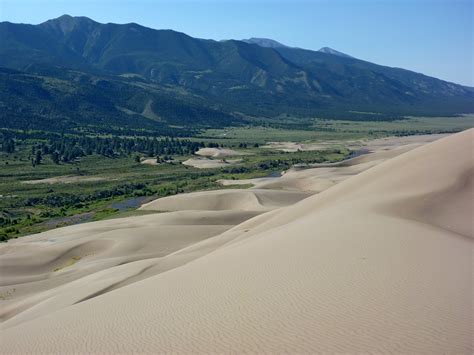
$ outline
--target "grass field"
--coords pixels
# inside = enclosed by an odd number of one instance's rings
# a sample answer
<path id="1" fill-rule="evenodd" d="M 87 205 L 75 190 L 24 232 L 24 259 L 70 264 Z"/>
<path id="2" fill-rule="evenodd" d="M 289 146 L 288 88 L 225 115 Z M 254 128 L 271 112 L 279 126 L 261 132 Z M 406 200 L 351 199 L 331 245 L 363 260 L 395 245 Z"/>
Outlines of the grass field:
<path id="1" fill-rule="evenodd" d="M 198 138 L 207 138 L 222 144 L 237 145 L 242 142 L 263 144 L 268 141 L 317 142 L 329 140 L 348 140 L 383 137 L 393 135 L 405 135 L 438 133 L 455 132 L 474 127 L 474 115 L 465 115 L 457 117 L 423 117 L 409 118 L 405 120 L 391 121 L 348 121 L 315 119 L 309 124 L 310 128 L 305 130 L 280 129 L 267 127 L 241 127 L 221 129 L 213 129 L 203 132 Z"/>

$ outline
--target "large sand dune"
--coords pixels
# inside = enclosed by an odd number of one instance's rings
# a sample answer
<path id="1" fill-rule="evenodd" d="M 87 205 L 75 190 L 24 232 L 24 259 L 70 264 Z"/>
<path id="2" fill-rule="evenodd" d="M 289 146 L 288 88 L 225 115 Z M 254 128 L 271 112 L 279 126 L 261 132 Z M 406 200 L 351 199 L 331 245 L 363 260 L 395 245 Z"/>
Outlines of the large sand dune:
<path id="1" fill-rule="evenodd" d="M 3 322 L 2 327 L 8 327 L 19 322 L 49 313 L 100 293 L 104 293 L 147 276 L 149 272 L 144 274 L 144 268 L 154 268 L 153 274 L 174 266 L 165 266 L 170 260 L 164 258 L 177 251 L 195 243 L 216 235 L 258 214 L 258 212 L 240 211 L 183 211 L 117 219 L 71 226 L 12 241 L 0 249 L 0 295 L 2 295 L 2 307 L 0 311 L 0 318 Z"/>
<path id="2" fill-rule="evenodd" d="M 168 211 L 193 210 L 210 210 L 214 211 L 227 210 L 265 211 L 289 205 L 305 198 L 311 195 L 311 193 L 282 191 L 276 190 L 271 191 L 267 190 L 257 189 L 242 190 L 236 189 L 227 189 L 225 190 L 218 190 L 197 192 L 171 196 L 155 200 L 144 205 L 140 209 L 145 210 Z"/>
<path id="3" fill-rule="evenodd" d="M 401 154 L 346 179 L 335 180 L 336 184 L 313 196 L 292 195 L 296 203 L 285 206 L 285 198 L 273 192 L 296 193 L 291 191 L 257 189 L 245 197 L 228 195 L 249 190 L 225 190 L 221 193 L 202 193 L 204 211 L 185 211 L 201 206 L 192 200 L 199 194 L 168 197 L 169 204 L 154 200 L 147 208 L 161 210 L 163 206 L 180 211 L 68 227 L 11 242 L 1 248 L 1 266 L 6 306 L 4 329 L 0 334 L 1 351 L 6 353 L 131 352 L 253 352 L 473 353 L 473 259 L 474 233 L 473 218 L 474 130 L 469 130 Z M 69 261 L 76 255 L 83 255 L 80 260 Z M 370 163 L 366 160 L 346 167 Z"/>

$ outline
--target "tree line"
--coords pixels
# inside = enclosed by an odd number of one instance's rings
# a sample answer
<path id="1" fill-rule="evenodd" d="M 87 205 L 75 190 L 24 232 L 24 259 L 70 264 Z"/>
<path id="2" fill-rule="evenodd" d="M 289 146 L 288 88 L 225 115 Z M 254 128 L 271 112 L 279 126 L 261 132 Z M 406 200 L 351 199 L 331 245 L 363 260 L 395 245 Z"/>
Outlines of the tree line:
<path id="1" fill-rule="evenodd" d="M 219 144 L 211 142 L 206 144 L 202 142 L 193 141 L 186 139 L 167 137 L 158 139 L 155 137 L 104 137 L 74 136 L 54 134 L 46 134 L 43 137 L 36 132 L 35 139 L 41 140 L 31 146 L 31 159 L 33 165 L 40 164 L 46 155 L 49 155 L 52 161 L 57 164 L 62 162 L 66 163 L 71 162 L 81 157 L 96 154 L 111 158 L 121 156 L 128 156 L 133 153 L 137 153 L 146 155 L 150 157 L 161 156 L 169 157 L 173 155 L 189 155 L 206 146 L 211 147 L 219 147 Z M 1 141 L 1 150 L 7 153 L 14 153 L 16 145 L 24 142 L 27 138 L 22 139 L 11 134 L 4 133 Z"/>

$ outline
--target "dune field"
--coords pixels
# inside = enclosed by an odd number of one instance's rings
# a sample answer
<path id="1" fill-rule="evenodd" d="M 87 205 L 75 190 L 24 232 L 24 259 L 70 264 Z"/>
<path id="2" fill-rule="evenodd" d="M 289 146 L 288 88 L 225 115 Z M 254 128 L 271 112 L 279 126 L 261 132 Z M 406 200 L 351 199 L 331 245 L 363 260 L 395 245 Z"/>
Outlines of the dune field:
<path id="1" fill-rule="evenodd" d="M 197 192 L 158 199 L 140 207 L 151 214 L 75 225 L 17 239 L 0 245 L 0 353 L 147 353 L 168 352 L 191 353 L 227 352 L 370 353 L 473 353 L 474 325 L 474 129 L 448 136 L 422 137 L 371 143 L 371 153 L 339 163 L 289 170 L 282 177 L 220 182 L 224 185 L 253 184 L 253 188 Z"/>

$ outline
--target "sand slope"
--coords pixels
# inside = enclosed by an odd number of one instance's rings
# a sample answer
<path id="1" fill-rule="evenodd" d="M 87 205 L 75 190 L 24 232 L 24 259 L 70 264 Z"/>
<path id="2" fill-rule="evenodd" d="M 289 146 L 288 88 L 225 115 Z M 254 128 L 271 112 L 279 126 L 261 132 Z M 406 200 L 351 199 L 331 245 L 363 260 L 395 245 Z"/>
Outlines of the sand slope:
<path id="1" fill-rule="evenodd" d="M 248 153 L 236 151 L 231 149 L 219 148 L 201 148 L 194 154 L 206 157 L 215 158 L 223 158 L 231 156 L 248 155 Z"/>
<path id="2" fill-rule="evenodd" d="M 176 266 L 196 256 L 170 261 L 170 255 L 179 250 L 216 235 L 258 214 L 258 212 L 238 211 L 183 211 L 179 212 L 157 214 L 109 220 L 66 227 L 11 241 L 0 248 L 0 290 L 1 302 L 0 316 L 3 328 L 43 315 L 117 288 Z"/>
<path id="3" fill-rule="evenodd" d="M 314 168 L 293 168 L 287 171 L 280 177 L 274 177 L 258 178 L 242 180 L 222 180 L 218 181 L 224 186 L 241 185 L 250 184 L 259 189 L 275 189 L 295 191 L 320 192 L 338 183 L 362 172 L 387 160 L 409 151 L 421 145 L 426 139 L 423 135 L 418 143 L 402 144 L 404 140 L 399 141 L 402 145 L 398 146 L 384 146 L 380 149 L 376 149 L 368 154 L 345 160 L 341 162 L 333 163 L 313 164 Z"/>
<path id="4" fill-rule="evenodd" d="M 192 158 L 185 160 L 182 164 L 193 167 L 201 169 L 219 168 L 228 166 L 240 163 L 243 159 L 236 158 L 232 159 L 228 159 L 228 157 L 236 157 L 245 155 L 249 155 L 250 153 L 235 151 L 235 150 L 220 148 L 201 148 L 195 154 L 201 157 L 196 158 Z"/>
<path id="5" fill-rule="evenodd" d="M 303 192 L 296 192 L 254 189 L 245 190 L 233 189 L 203 191 L 185 194 L 176 195 L 158 199 L 150 202 L 139 208 L 143 210 L 169 211 L 192 210 L 207 210 L 218 211 L 222 210 L 255 211 L 265 211 L 289 205 L 301 200 L 311 195 L 311 193 Z"/>
<path id="6" fill-rule="evenodd" d="M 293 205 L 272 210 L 168 255 L 171 260 L 167 270 L 107 293 L 14 325 L 0 333 L 2 352 L 54 352 L 256 352 L 473 353 L 473 257 L 474 235 L 473 218 L 474 130 L 470 130 L 418 148 L 382 163 Z M 130 272 L 132 268 L 125 264 L 121 273 Z M 102 275 L 95 282 L 106 282 L 107 278 Z"/>
<path id="7" fill-rule="evenodd" d="M 263 190 L 221 190 L 185 194 L 159 199 L 144 205 L 142 209 L 153 211 L 168 211 L 163 213 L 83 224 L 58 229 L 12 241 L 0 247 L 0 297 L 2 304 L 0 311 L 1 327 L 6 328 L 69 306 L 178 266 L 196 258 L 218 247 L 225 239 L 212 243 L 198 252 L 181 251 L 191 245 L 222 233 L 232 227 L 261 213 L 292 204 L 310 195 L 309 193 Z"/>

